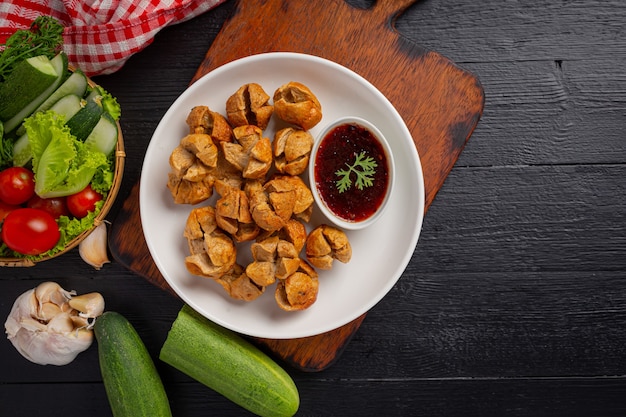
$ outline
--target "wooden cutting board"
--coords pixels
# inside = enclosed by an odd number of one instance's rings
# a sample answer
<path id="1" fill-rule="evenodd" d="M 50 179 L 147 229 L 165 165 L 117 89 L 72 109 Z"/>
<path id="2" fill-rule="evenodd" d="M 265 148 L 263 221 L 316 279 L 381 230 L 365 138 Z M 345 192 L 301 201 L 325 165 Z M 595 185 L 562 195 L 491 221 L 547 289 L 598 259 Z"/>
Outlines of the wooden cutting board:
<path id="1" fill-rule="evenodd" d="M 237 3 L 234 13 L 226 22 L 208 51 L 191 82 L 223 64 L 252 54 L 281 51 L 306 53 L 332 60 L 356 72 L 371 82 L 392 102 L 409 128 L 422 163 L 425 183 L 425 210 L 429 207 L 480 119 L 484 104 L 484 91 L 477 78 L 441 55 L 425 49 L 398 34 L 394 28 L 394 21 L 415 0 L 380 0 L 368 10 L 352 8 L 342 0 L 242 0 Z M 365 314 L 352 322 L 338 329 L 316 336 L 289 340 L 253 339 L 256 344 L 298 369 L 306 371 L 321 371 L 336 361 L 365 318 Z M 135 184 L 112 226 L 109 241 L 113 257 L 119 262 L 157 286 L 173 293 L 151 259 L 142 231 L 139 212 L 139 185 Z"/>

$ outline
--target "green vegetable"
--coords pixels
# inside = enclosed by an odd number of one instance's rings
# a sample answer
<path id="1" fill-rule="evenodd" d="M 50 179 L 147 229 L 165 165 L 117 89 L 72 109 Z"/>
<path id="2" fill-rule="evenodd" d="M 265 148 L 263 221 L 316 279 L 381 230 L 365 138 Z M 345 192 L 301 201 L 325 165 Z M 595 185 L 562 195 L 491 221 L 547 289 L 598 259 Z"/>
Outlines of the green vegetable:
<path id="1" fill-rule="evenodd" d="M 160 359 L 219 393 L 244 408 L 260 416 L 293 416 L 299 408 L 299 394 L 294 382 L 288 374 L 268 356 L 236 334 L 213 323 L 203 317 L 185 304 L 173 324 L 160 353 Z"/>
<path id="2" fill-rule="evenodd" d="M 92 98 L 88 97 L 84 102 L 83 107 L 65 123 L 69 128 L 71 133 L 80 141 L 84 141 L 88 136 L 99 121 L 101 116 L 104 112 L 103 108 L 98 98 Z"/>
<path id="3" fill-rule="evenodd" d="M 356 183 L 356 187 L 361 190 L 365 187 L 373 186 L 373 179 L 372 177 L 375 173 L 375 169 L 377 165 L 376 161 L 371 157 L 366 157 L 366 152 L 364 151 L 356 156 L 355 161 L 352 165 L 346 163 L 348 169 L 342 169 L 335 172 L 335 174 L 341 178 L 335 182 L 340 194 L 347 190 L 352 186 L 352 182 L 350 178 L 352 172 L 357 176 Z"/>
<path id="4" fill-rule="evenodd" d="M 113 119 L 106 111 L 101 115 L 100 119 L 89 135 L 85 140 L 85 144 L 91 146 L 106 155 L 110 155 L 116 147 L 118 136 L 118 130 L 116 122 Z"/>
<path id="5" fill-rule="evenodd" d="M 59 115 L 63 116 L 64 120 L 69 120 L 76 114 L 80 111 L 83 106 L 82 100 L 80 96 L 72 94 L 68 94 L 63 97 L 57 101 L 49 110 L 53 111 Z"/>
<path id="6" fill-rule="evenodd" d="M 47 110 L 52 108 L 59 101 L 69 95 L 72 95 L 80 97 L 84 96 L 88 86 L 87 76 L 79 70 L 75 70 L 69 74 L 65 80 L 33 113 Z M 22 124 L 16 131 L 17 136 L 22 136 L 26 132 Z"/>
<path id="7" fill-rule="evenodd" d="M 103 200 L 97 203 L 95 211 L 80 219 L 61 216 L 57 221 L 61 236 L 56 246 L 44 254 L 33 256 L 26 256 L 13 252 L 0 241 L 0 257 L 15 257 L 36 260 L 53 255 L 65 249 L 70 241 L 93 226 L 95 217 L 99 215 L 113 184 L 114 176 L 114 159 L 97 150 L 96 146 L 78 141 L 64 124 L 87 103 L 88 96 L 100 103 L 99 114 L 108 108 L 112 116 L 119 118 L 120 108 L 115 98 L 99 86 L 88 86 L 87 78 L 79 69 L 71 72 L 67 68 L 67 57 L 61 53 L 63 42 L 62 34 L 63 28 L 54 18 L 44 16 L 37 18 L 29 30 L 17 30 L 4 45 L 0 45 L 0 89 L 8 88 L 5 82 L 8 77 L 24 78 L 24 73 L 15 69 L 27 65 L 26 59 L 44 56 L 55 69 L 53 78 L 59 85 L 54 89 L 50 86 L 38 96 L 47 96 L 40 100 L 28 100 L 21 96 L 26 92 L 33 97 L 31 82 L 19 84 L 21 104 L 17 105 L 12 101 L 0 98 L 0 108 L 9 105 L 22 108 L 17 112 L 32 113 L 29 117 L 19 115 L 16 119 L 23 123 L 8 127 L 0 120 L 0 169 L 15 165 L 25 165 L 29 163 L 36 174 L 37 192 L 43 197 L 72 194 L 81 190 L 90 183 L 93 189 L 103 195 Z M 90 139 L 100 146 L 110 146 L 112 136 L 109 127 L 101 126 L 99 135 L 95 135 L 98 140 Z M 85 140 L 92 132 L 85 130 L 82 135 Z M 101 117 L 94 118 L 95 127 L 100 121 Z M 36 58 L 42 61 L 46 67 L 44 58 Z M 76 97 L 68 97 L 72 93 Z M 33 102 L 39 103 L 36 107 Z"/>
<path id="8" fill-rule="evenodd" d="M 76 139 L 71 133 L 63 118 L 51 110 L 36 113 L 24 121 L 33 157 L 32 162 L 32 167 L 35 174 L 35 191 L 40 197 L 45 198 L 65 196 L 73 194 L 85 188 L 99 171 L 112 171 L 111 161 L 102 153 Z"/>
<path id="9" fill-rule="evenodd" d="M 65 249 L 69 243 L 71 241 L 86 230 L 91 229 L 94 225 L 94 221 L 104 204 L 104 199 L 96 204 L 96 208 L 93 212 L 89 212 L 87 216 L 79 219 L 74 217 L 62 216 L 56 220 L 61 234 L 59 241 L 56 246 L 49 251 L 39 256 L 51 256 Z"/>
<path id="10" fill-rule="evenodd" d="M 94 332 L 98 345 L 99 362 L 103 381 L 111 409 L 114 417 L 159 417 L 166 416 L 171 417 L 171 410 L 163 384 L 153 361 L 143 342 L 132 325 L 127 319 L 117 312 L 107 311 L 97 318 L 94 327 Z"/>
<path id="11" fill-rule="evenodd" d="M 12 166 L 13 152 L 13 140 L 4 137 L 4 129 L 3 124 L 0 120 L 0 170 Z"/>
<path id="12" fill-rule="evenodd" d="M 47 89 L 21 109 L 15 116 L 5 122 L 6 131 L 12 131 L 21 124 L 23 120 L 35 111 L 48 97 L 54 93 L 62 82 L 66 77 L 68 66 L 68 58 L 64 53 L 60 53 L 51 60 L 50 63 L 54 69 L 57 75 L 55 80 Z M 21 89 L 25 89 L 23 85 Z"/>
<path id="13" fill-rule="evenodd" d="M 109 114 L 114 121 L 120 120 L 121 112 L 121 107 L 117 101 L 117 99 L 110 94 L 110 93 L 100 86 L 96 85 L 93 89 L 91 95 L 99 96 L 98 100 L 99 100 L 105 112 Z"/>
<path id="14" fill-rule="evenodd" d="M 30 162 L 32 157 L 32 153 L 29 142 L 27 134 L 24 134 L 14 142 L 12 150 L 12 156 L 13 166 L 17 166 L 24 167 Z"/>
<path id="15" fill-rule="evenodd" d="M 78 112 L 82 107 L 81 103 L 81 99 L 78 95 L 69 94 L 57 101 L 51 108 L 56 114 L 63 116 L 64 120 L 68 120 Z M 32 159 L 32 152 L 27 132 L 25 133 L 18 138 L 13 147 L 13 166 L 24 166 Z M 24 133 L 26 130 L 23 125 Z"/>
<path id="16" fill-rule="evenodd" d="M 4 81 L 18 63 L 26 59 L 37 56 L 43 55 L 51 59 L 61 50 L 63 43 L 63 27 L 55 18 L 48 16 L 40 16 L 34 20 L 29 29 L 18 30 L 8 38 L 6 44 L 0 47 L 0 82 Z"/>
<path id="17" fill-rule="evenodd" d="M 16 116 L 33 101 L 45 93 L 48 89 L 57 79 L 58 74 L 50 60 L 44 56 L 38 56 L 19 62 L 16 66 L 14 70 L 0 86 L 0 118 L 5 124 L 6 131 L 9 132 L 20 123 L 11 122 L 11 126 L 6 123 Z"/>
<path id="18" fill-rule="evenodd" d="M 77 70 L 70 74 L 69 77 L 49 96 L 47 100 L 43 103 L 35 110 L 36 112 L 48 110 L 61 99 L 68 95 L 74 95 L 79 97 L 83 97 L 87 89 L 88 85 L 87 77 L 81 71 Z"/>

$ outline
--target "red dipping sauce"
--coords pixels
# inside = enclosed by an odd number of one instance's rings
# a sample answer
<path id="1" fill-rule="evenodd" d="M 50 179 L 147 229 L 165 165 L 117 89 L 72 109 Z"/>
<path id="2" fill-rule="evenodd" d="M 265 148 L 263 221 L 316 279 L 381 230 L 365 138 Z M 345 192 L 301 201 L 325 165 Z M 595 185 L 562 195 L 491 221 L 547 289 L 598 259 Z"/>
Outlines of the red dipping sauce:
<path id="1" fill-rule="evenodd" d="M 314 183 L 322 200 L 330 211 L 338 217 L 349 222 L 360 222 L 369 218 L 374 215 L 384 202 L 389 185 L 389 169 L 387 157 L 384 148 L 374 134 L 366 128 L 355 123 L 348 122 L 339 125 L 330 130 L 321 140 L 314 162 Z M 373 182 L 371 186 L 366 186 L 360 189 L 356 186 L 357 176 L 353 171 L 350 175 L 352 186 L 340 193 L 336 182 L 342 177 L 335 174 L 339 170 L 348 170 L 350 165 L 354 164 L 357 156 L 365 151 L 365 157 L 372 157 L 376 163 L 375 171 L 370 177 Z"/>

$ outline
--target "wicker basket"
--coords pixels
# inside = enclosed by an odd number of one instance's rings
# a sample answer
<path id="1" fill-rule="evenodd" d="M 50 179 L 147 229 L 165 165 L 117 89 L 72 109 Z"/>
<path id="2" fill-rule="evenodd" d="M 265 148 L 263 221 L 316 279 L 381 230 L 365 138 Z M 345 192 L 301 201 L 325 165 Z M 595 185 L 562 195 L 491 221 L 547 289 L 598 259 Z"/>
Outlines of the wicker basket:
<path id="1" fill-rule="evenodd" d="M 120 124 L 117 121 L 118 135 L 118 139 L 115 151 L 115 166 L 113 183 L 100 212 L 94 221 L 94 227 L 85 231 L 70 241 L 63 251 L 58 252 L 51 256 L 41 258 L 36 261 L 22 258 L 0 258 L 0 267 L 29 267 L 33 266 L 37 263 L 57 257 L 71 250 L 80 244 L 80 242 L 96 228 L 99 224 L 103 222 L 105 218 L 112 206 L 117 196 L 122 180 L 126 155 L 124 149 L 124 142 Z M 89 79 L 88 81 L 90 86 L 94 88 L 95 84 Z"/>

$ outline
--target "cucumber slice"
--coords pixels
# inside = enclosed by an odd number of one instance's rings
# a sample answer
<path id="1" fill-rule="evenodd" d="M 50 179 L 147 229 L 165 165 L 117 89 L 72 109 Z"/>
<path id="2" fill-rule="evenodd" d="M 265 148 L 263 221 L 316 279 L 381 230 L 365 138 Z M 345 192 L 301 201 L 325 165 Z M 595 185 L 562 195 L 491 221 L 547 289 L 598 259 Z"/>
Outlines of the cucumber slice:
<path id="1" fill-rule="evenodd" d="M 102 106 L 99 100 L 95 100 L 88 97 L 84 106 L 82 109 L 67 121 L 67 125 L 70 129 L 70 131 L 78 140 L 83 141 L 87 138 L 99 121 L 104 111 Z"/>
<path id="2" fill-rule="evenodd" d="M 95 149 L 103 153 L 107 156 L 113 152 L 117 143 L 118 133 L 117 125 L 111 116 L 106 112 L 101 115 L 100 119 L 90 134 L 85 140 L 85 143 L 90 145 Z"/>
<path id="3" fill-rule="evenodd" d="M 13 166 L 18 166 L 23 167 L 27 165 L 32 159 L 32 153 L 30 145 L 27 134 L 22 134 L 15 142 L 13 146 Z"/>
<path id="4" fill-rule="evenodd" d="M 50 109 L 53 105 L 63 98 L 69 95 L 74 95 L 80 97 L 82 97 L 86 92 L 88 84 L 87 77 L 81 71 L 75 71 L 32 113 L 36 113 Z M 16 131 L 17 137 L 21 136 L 26 132 L 22 124 Z"/>
<path id="5" fill-rule="evenodd" d="M 65 119 L 65 120 L 69 120 L 80 111 L 83 107 L 82 98 L 78 95 L 72 94 L 68 94 L 56 102 L 50 109 L 58 114 L 62 115 Z"/>
<path id="6" fill-rule="evenodd" d="M 74 95 L 79 97 L 83 97 L 87 89 L 88 84 L 87 77 L 80 71 L 74 71 L 48 98 L 34 111 L 36 112 L 48 110 L 60 99 L 69 95 Z"/>
<path id="7" fill-rule="evenodd" d="M 67 121 L 81 110 L 82 108 L 81 98 L 76 95 L 70 94 L 57 101 L 50 109 L 51 110 L 63 116 Z M 25 132 L 18 138 L 13 147 L 13 166 L 24 166 L 29 163 L 32 157 L 28 136 Z"/>
<path id="8" fill-rule="evenodd" d="M 85 98 L 87 100 L 89 100 L 99 102 L 102 100 L 102 96 L 101 96 L 100 92 L 93 88 Z"/>
<path id="9" fill-rule="evenodd" d="M 68 59 L 64 53 L 59 53 L 51 60 L 44 56 L 27 59 L 21 62 L 30 62 L 29 66 L 23 67 L 19 63 L 3 84 L 10 91 L 6 93 L 8 97 L 4 98 L 0 91 L 0 102 L 3 107 L 5 98 L 11 102 L 6 107 L 6 113 L 0 112 L 0 118 L 5 121 L 5 128 L 7 132 L 11 132 L 55 91 L 67 75 Z M 11 76 L 15 77 L 9 81 Z"/>

